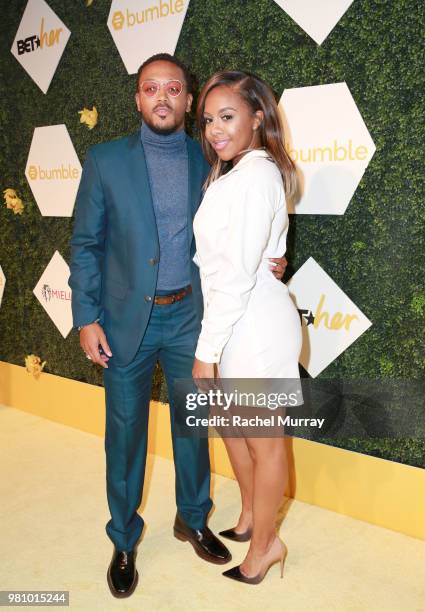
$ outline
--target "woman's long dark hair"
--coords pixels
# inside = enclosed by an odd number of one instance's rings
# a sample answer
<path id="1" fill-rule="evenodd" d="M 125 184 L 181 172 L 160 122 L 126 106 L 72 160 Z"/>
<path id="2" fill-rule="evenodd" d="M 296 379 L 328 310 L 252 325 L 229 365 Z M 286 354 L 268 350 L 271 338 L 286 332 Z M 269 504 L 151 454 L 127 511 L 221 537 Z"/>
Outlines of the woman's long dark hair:
<path id="1" fill-rule="evenodd" d="M 277 104 L 271 88 L 259 77 L 251 73 L 240 71 L 221 71 L 214 74 L 203 87 L 198 99 L 197 110 L 197 121 L 200 131 L 202 148 L 207 159 L 211 166 L 211 171 L 206 182 L 206 187 L 230 168 L 230 162 L 222 161 L 205 137 L 205 124 L 204 113 L 206 98 L 213 89 L 219 86 L 229 87 L 241 96 L 243 100 L 254 113 L 259 110 L 263 111 L 264 118 L 258 129 L 261 144 L 266 150 L 277 165 L 281 173 L 286 196 L 290 197 L 295 193 L 297 184 L 295 164 L 288 154 L 285 148 L 283 128 Z"/>

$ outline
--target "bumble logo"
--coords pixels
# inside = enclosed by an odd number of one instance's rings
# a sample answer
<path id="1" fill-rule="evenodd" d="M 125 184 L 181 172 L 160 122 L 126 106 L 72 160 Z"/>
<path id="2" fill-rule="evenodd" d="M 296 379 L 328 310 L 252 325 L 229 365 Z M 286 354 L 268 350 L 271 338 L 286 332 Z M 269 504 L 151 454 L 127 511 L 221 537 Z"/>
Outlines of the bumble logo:
<path id="1" fill-rule="evenodd" d="M 294 162 L 314 163 L 318 162 L 333 161 L 338 162 L 348 160 L 355 161 L 353 160 L 364 161 L 368 155 L 368 148 L 363 145 L 355 146 L 350 138 L 347 143 L 338 143 L 336 139 L 328 146 L 303 149 L 289 149 L 288 152 Z"/>
<path id="2" fill-rule="evenodd" d="M 168 0 L 170 1 L 160 0 L 157 4 L 146 8 L 143 10 L 132 13 L 128 8 L 124 17 L 123 11 L 117 11 L 112 15 L 111 23 L 114 30 L 121 30 L 123 26 L 132 27 L 136 25 L 142 25 L 152 20 L 161 18 L 180 13 L 184 10 L 184 0 Z"/>
<path id="3" fill-rule="evenodd" d="M 80 175 L 80 170 L 70 164 L 66 168 L 62 163 L 60 167 L 52 168 L 43 168 L 39 166 L 31 165 L 28 169 L 28 178 L 31 180 L 55 180 L 78 179 Z"/>
<path id="4" fill-rule="evenodd" d="M 288 288 L 300 315 L 303 339 L 300 362 L 313 378 L 319 374 L 354 342 L 373 324 L 354 303 L 337 285 L 313 258 L 309 258 L 295 274 L 288 283 Z"/>
<path id="5" fill-rule="evenodd" d="M 375 146 L 346 83 L 332 84 L 290 89 L 284 91 L 279 104 L 283 122 L 288 153 L 296 164 L 299 178 L 300 191 L 298 202 L 289 202 L 289 212 L 301 214 L 344 214 L 347 207 L 375 151 Z"/>
<path id="6" fill-rule="evenodd" d="M 36 180 L 38 176 L 37 169 L 37 167 L 33 165 L 31 165 L 28 169 L 28 176 L 30 180 Z"/>
<path id="7" fill-rule="evenodd" d="M 113 16 L 111 21 L 113 29 L 116 30 L 120 30 L 123 28 L 125 19 L 123 14 L 121 11 L 117 11 Z"/>
<path id="8" fill-rule="evenodd" d="M 35 128 L 27 162 L 25 174 L 42 215 L 47 216 L 71 216 L 81 175 L 81 166 L 65 125 L 58 125 Z"/>
<path id="9" fill-rule="evenodd" d="M 150 56 L 160 52 L 174 53 L 190 0 L 113 0 L 108 19 L 108 27 L 122 59 L 129 74 L 135 74 L 142 62 Z"/>
<path id="10" fill-rule="evenodd" d="M 28 0 L 25 10 L 11 49 L 13 55 L 44 93 L 47 92 L 70 35 L 70 31 L 44 0 Z"/>

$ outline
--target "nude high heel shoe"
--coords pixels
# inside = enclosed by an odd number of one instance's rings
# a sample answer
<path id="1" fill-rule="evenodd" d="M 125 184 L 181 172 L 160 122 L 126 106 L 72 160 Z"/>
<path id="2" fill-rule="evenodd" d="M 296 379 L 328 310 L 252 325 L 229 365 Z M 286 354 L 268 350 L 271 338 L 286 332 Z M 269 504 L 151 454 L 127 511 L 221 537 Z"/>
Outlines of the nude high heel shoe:
<path id="1" fill-rule="evenodd" d="M 281 548 L 281 552 L 279 557 L 271 558 L 262 570 L 255 576 L 249 577 L 242 573 L 240 569 L 240 565 L 223 572 L 223 576 L 248 584 L 259 584 L 264 578 L 271 566 L 275 564 L 278 560 L 280 562 L 281 578 L 283 578 L 283 570 L 284 564 L 288 551 L 286 545 L 282 542 L 278 536 L 276 536 Z M 266 555 L 267 558 L 269 555 Z"/>

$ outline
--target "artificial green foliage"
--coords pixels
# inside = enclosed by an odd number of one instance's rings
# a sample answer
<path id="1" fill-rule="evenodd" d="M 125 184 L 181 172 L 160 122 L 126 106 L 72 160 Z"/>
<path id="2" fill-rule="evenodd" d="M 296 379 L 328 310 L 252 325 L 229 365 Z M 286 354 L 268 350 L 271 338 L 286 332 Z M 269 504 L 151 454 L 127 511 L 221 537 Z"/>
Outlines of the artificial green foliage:
<path id="1" fill-rule="evenodd" d="M 257 73 L 270 84 L 279 98 L 285 88 L 306 86 L 346 81 L 377 148 L 374 156 L 344 216 L 293 216 L 287 253 L 290 264 L 288 278 L 310 255 L 322 266 L 374 324 L 320 375 L 325 378 L 391 378 L 416 379 L 424 376 L 424 250 L 423 161 L 419 153 L 424 142 L 423 103 L 424 67 L 423 58 L 424 4 L 419 0 L 356 0 L 320 47 L 272 0 L 191 0 L 176 52 L 192 69 L 201 84 L 216 70 L 226 68 L 246 69 Z M 7 279 L 0 315 L 0 359 L 23 366 L 25 354 L 35 353 L 48 362 L 44 371 L 94 384 L 102 384 L 102 372 L 84 358 L 74 331 L 65 341 L 31 292 L 56 249 L 69 262 L 72 219 L 42 217 L 23 174 L 34 127 L 65 123 L 81 162 L 89 146 L 137 130 L 139 122 L 134 103 L 135 76 L 128 76 L 106 25 L 110 1 L 96 0 L 87 8 L 85 0 L 49 0 L 49 4 L 72 33 L 47 95 L 43 94 L 9 52 L 27 0 L 16 0 L 2 5 L 0 48 L 2 93 L 0 105 L 0 167 L 1 189 L 15 188 L 26 206 L 22 217 L 0 205 L 0 262 Z M 346 439 L 337 443 L 342 447 L 418 466 L 425 466 L 424 440 L 419 438 L 380 440 Z M 78 110 L 96 105 L 100 123 L 91 131 L 79 122 Z M 154 395 L 166 399 L 165 390 L 158 371 Z"/>

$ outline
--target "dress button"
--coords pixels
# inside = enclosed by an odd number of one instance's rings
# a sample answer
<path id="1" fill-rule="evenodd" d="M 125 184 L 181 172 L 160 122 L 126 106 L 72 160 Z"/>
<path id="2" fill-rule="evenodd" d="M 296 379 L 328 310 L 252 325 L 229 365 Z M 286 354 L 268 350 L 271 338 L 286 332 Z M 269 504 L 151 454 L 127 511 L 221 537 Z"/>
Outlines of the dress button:
<path id="1" fill-rule="evenodd" d="M 152 301 L 152 297 L 150 296 L 145 296 L 144 298 L 146 302 L 150 302 Z"/>
<path id="2" fill-rule="evenodd" d="M 151 265 L 155 265 L 157 263 L 157 259 L 155 258 L 150 258 L 149 260 L 149 264 Z"/>

